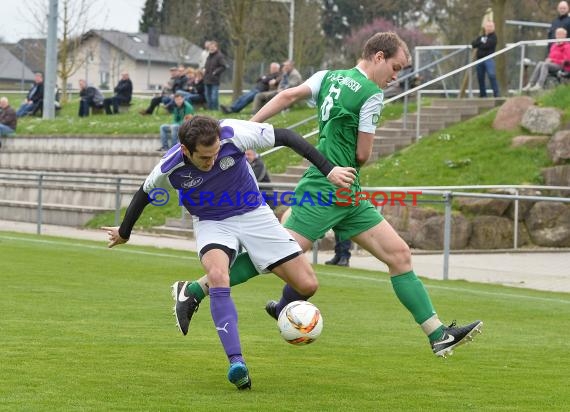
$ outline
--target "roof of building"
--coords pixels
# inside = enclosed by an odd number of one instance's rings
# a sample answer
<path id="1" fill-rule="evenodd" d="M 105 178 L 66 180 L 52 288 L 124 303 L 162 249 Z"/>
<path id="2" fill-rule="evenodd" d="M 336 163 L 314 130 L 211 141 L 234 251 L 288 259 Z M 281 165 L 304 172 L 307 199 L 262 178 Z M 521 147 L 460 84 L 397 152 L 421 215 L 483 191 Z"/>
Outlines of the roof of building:
<path id="1" fill-rule="evenodd" d="M 149 43 L 149 35 L 146 33 L 127 33 L 114 30 L 91 30 L 84 35 L 85 40 L 93 36 L 97 36 L 123 52 L 131 58 L 138 61 L 166 63 L 173 64 L 198 65 L 200 61 L 200 56 L 203 49 L 183 38 L 178 36 L 164 35 L 159 35 L 159 46 L 151 46 Z"/>
<path id="2" fill-rule="evenodd" d="M 26 66 L 22 64 L 24 63 L 11 53 L 6 45 L 0 45 L 0 78 L 4 79 L 8 79 L 21 80 L 22 78 L 27 81 L 34 81 L 34 73 Z"/>
<path id="3" fill-rule="evenodd" d="M 14 56 L 25 63 L 26 66 L 33 72 L 45 72 L 45 62 L 46 40 L 45 38 L 24 38 L 13 44 L 7 44 L 6 46 Z"/>

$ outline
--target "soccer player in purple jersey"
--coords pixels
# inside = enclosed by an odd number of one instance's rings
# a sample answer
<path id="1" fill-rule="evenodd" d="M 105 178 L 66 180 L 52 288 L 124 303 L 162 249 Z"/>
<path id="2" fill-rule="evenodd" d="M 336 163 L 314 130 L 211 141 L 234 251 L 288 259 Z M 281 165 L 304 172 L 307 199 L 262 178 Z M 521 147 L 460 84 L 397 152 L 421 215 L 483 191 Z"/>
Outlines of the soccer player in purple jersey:
<path id="1" fill-rule="evenodd" d="M 249 261 L 257 272 L 271 271 L 304 296 L 312 296 L 318 288 L 317 276 L 295 240 L 280 224 L 270 208 L 264 202 L 252 170 L 243 152 L 249 149 L 257 150 L 265 147 L 288 146 L 310 161 L 336 186 L 349 188 L 354 180 L 355 168 L 335 166 L 301 137 L 287 129 L 275 129 L 269 124 L 235 120 L 217 120 L 204 116 L 197 116 L 182 125 L 179 131 L 179 143 L 169 150 L 155 167 L 133 198 L 119 227 L 103 227 L 109 234 L 109 247 L 126 243 L 137 220 L 150 201 L 149 196 L 153 191 L 170 187 L 178 189 L 181 202 L 193 216 L 196 240 L 200 259 L 206 273 L 209 288 L 211 315 L 230 364 L 227 378 L 239 389 L 251 388 L 251 380 L 242 352 L 238 329 L 237 311 L 230 295 L 230 268 L 236 259 L 240 245 L 249 251 Z M 194 298 L 186 293 L 187 282 L 174 282 L 172 289 L 177 305 L 191 303 Z M 177 318 L 178 327 L 185 335 L 188 330 L 188 314 Z"/>

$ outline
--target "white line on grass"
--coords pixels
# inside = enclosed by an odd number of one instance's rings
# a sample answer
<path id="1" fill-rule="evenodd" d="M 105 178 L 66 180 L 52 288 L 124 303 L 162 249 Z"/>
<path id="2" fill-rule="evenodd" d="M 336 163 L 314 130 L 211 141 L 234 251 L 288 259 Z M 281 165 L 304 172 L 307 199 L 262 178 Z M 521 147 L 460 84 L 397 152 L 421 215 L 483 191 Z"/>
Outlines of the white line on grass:
<path id="1" fill-rule="evenodd" d="M 465 292 L 474 294 L 505 298 L 515 298 L 557 303 L 570 304 L 570 300 L 539 297 L 521 294 L 514 294 L 467 289 L 458 287 L 454 287 L 430 284 L 429 289 L 438 289 L 459 292 Z M 39 243 L 59 245 L 64 245 L 70 247 L 101 250 L 105 248 L 98 246 L 63 242 L 55 240 L 39 239 L 35 239 L 20 237 L 0 236 L 0 239 L 35 243 Z M 334 277 L 355 280 L 362 280 L 371 282 L 386 283 L 390 283 L 389 279 L 356 275 L 348 275 L 344 274 L 318 270 L 318 274 L 323 274 Z M 133 250 L 125 249 L 117 249 L 116 252 L 171 258 L 173 257 L 191 260 L 199 260 L 194 256 L 183 256 L 164 253 Z"/>
<path id="2" fill-rule="evenodd" d="M 55 240 L 39 239 L 24 238 L 7 236 L 0 236 L 0 239 L 5 240 L 10 240 L 44 244 L 63 245 L 70 247 L 99 250 L 103 250 L 107 249 L 106 247 L 91 245 L 73 243 L 63 242 Z M 186 259 L 191 260 L 198 260 L 198 258 L 194 256 L 182 256 L 164 253 L 143 251 L 121 248 L 113 249 L 113 253 L 126 253 L 144 255 L 162 257 L 172 258 L 173 257 Z"/>
<path id="3" fill-rule="evenodd" d="M 492 292 L 477 290 L 465 289 L 463 288 L 429 284 L 429 289 L 438 289 L 451 291 L 472 293 L 474 294 L 500 297 L 517 298 L 559 303 L 570 304 L 570 300 L 551 298 L 547 298 L 518 294 L 512 294 L 497 292 Z M 355 279 L 383 283 L 391 283 L 389 279 L 354 275 L 349 275 L 317 270 L 318 274 L 325 274 L 330 276 L 350 279 L 354 280 Z"/>

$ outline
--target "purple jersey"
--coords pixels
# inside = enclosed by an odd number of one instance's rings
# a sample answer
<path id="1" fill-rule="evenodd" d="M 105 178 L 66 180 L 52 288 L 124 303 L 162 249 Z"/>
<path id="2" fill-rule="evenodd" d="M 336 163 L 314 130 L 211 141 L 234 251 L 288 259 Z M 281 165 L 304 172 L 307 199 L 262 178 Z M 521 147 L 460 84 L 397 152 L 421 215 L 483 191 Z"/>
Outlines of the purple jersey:
<path id="1" fill-rule="evenodd" d="M 263 201 L 255 176 L 244 154 L 245 150 L 251 149 L 256 150 L 274 146 L 275 142 L 273 125 L 232 119 L 220 121 L 221 131 L 221 147 L 213 168 L 207 172 L 198 170 L 183 154 L 179 143 L 166 153 L 147 178 L 143 187 L 145 192 L 149 193 L 156 188 L 167 188 L 172 187 L 178 191 L 180 201 L 193 216 L 203 220 L 221 220 L 246 213 L 259 207 Z"/>

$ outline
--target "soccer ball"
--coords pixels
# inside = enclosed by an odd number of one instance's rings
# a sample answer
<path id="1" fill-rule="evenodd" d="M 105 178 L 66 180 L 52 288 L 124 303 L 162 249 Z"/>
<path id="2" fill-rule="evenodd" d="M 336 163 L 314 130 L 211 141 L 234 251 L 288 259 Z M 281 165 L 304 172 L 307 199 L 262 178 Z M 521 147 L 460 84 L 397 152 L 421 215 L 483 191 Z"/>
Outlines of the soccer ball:
<path id="1" fill-rule="evenodd" d="M 319 310 L 315 305 L 307 301 L 295 301 L 288 304 L 281 312 L 277 321 L 281 336 L 289 343 L 295 345 L 303 345 L 312 343 L 320 336 L 323 326 L 323 319 Z"/>

